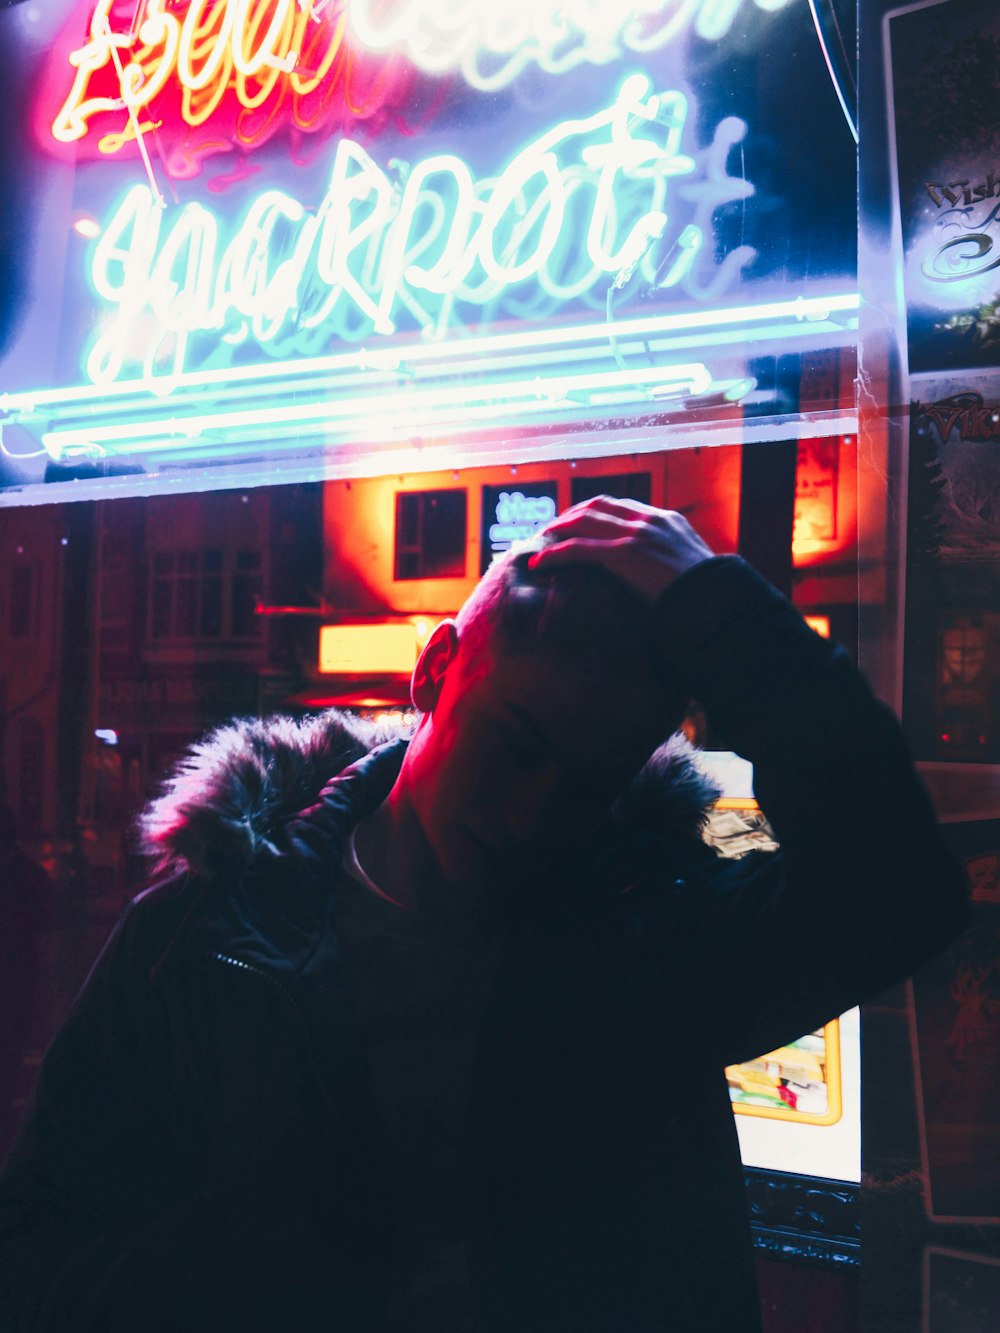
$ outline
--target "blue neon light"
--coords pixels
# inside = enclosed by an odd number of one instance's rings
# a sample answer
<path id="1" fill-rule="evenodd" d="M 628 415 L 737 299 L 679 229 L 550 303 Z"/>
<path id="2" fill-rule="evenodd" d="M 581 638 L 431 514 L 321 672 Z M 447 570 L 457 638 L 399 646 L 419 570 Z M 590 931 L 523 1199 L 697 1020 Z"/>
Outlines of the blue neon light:
<path id="1" fill-rule="evenodd" d="M 275 188 L 260 192 L 233 223 L 199 202 L 166 211 L 149 185 L 137 184 L 126 193 L 93 248 L 90 272 L 95 292 L 108 309 L 85 363 L 90 380 L 108 387 L 137 369 L 147 388 L 170 393 L 199 359 L 247 344 L 305 356 L 332 343 L 384 338 L 409 328 L 434 341 L 505 316 L 544 322 L 570 303 L 601 304 L 610 283 L 638 270 L 648 286 L 698 302 L 715 302 L 756 255 L 741 244 L 717 262 L 709 238 L 717 208 L 753 195 L 753 185 L 728 173 L 727 160 L 748 131 L 744 121 L 725 117 L 697 157 L 684 150 L 689 134 L 689 99 L 678 90 L 654 93 L 644 73 L 625 77 L 612 104 L 586 117 L 564 120 L 522 148 L 497 175 L 477 179 L 462 157 L 442 152 L 408 164 L 379 165 L 359 144 L 345 137 L 336 147 L 327 191 L 315 206 Z"/>

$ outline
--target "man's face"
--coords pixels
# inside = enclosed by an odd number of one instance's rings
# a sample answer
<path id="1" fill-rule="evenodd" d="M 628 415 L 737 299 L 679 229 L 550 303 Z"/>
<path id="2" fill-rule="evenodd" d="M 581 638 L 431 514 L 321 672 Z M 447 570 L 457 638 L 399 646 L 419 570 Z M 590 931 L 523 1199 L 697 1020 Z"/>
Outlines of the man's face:
<path id="1" fill-rule="evenodd" d="M 436 704 L 420 721 L 406 760 L 413 807 L 427 842 L 445 878 L 455 886 L 477 889 L 500 888 L 505 881 L 533 872 L 595 826 L 669 729 L 662 700 L 633 684 L 601 685 L 547 657 L 510 654 L 490 642 L 471 654 L 460 642 L 456 653 L 446 665 Z"/>

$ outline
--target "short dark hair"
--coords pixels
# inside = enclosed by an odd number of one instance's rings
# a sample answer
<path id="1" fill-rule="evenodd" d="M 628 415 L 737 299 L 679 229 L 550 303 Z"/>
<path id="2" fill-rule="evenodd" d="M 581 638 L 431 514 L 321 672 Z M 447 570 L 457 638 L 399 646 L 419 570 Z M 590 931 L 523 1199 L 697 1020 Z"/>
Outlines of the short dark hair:
<path id="1" fill-rule="evenodd" d="M 651 606 L 629 586 L 599 565 L 574 564 L 534 570 L 529 567 L 529 557 L 547 543 L 544 537 L 520 546 L 493 563 L 457 616 L 460 644 L 472 654 L 488 641 L 515 655 L 540 653 L 594 679 L 596 685 L 609 681 L 632 681 L 664 697 L 665 712 L 674 715 L 674 727 L 682 721 L 686 700 L 665 678 L 653 652 L 653 618 Z"/>

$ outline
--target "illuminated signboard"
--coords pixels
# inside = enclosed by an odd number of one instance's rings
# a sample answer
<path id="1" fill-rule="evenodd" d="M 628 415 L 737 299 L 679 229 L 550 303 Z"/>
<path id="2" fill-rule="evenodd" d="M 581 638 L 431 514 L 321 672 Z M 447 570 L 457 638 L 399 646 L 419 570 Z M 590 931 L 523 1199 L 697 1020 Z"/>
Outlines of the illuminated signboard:
<path id="1" fill-rule="evenodd" d="M 605 64 L 627 53 L 653 53 L 691 32 L 703 38 L 717 38 L 727 34 L 738 15 L 749 28 L 750 0 L 639 0 L 632 4 L 610 4 L 597 0 L 516 0 L 501 7 L 471 3 L 449 4 L 442 0 L 349 0 L 345 7 L 350 30 L 366 49 L 381 51 L 403 51 L 420 68 L 433 74 L 456 71 L 474 88 L 489 91 L 504 87 L 533 64 L 550 73 L 564 73 L 582 63 Z M 790 0 L 753 0 L 760 10 L 782 9 Z"/>
<path id="2" fill-rule="evenodd" d="M 730 1099 L 735 1110 L 742 1158 L 746 1166 L 855 1182 L 860 1180 L 861 1151 L 860 1048 L 860 1012 L 854 1008 L 824 1026 L 758 1058 L 726 1069 Z M 752 852 L 774 850 L 773 834 L 754 796 L 754 767 L 736 753 L 725 751 L 698 751 L 698 763 L 723 792 L 710 814 L 704 836 L 722 858 L 737 859 Z M 761 957 L 761 966 L 781 971 L 783 958 Z"/>
<path id="3" fill-rule="evenodd" d="M 558 490 L 555 482 L 529 482 L 504 487 L 484 485 L 482 491 L 481 574 L 485 572 L 494 559 L 508 550 L 514 542 L 529 539 L 557 514 Z"/>
<path id="4" fill-rule="evenodd" d="M 402 55 L 386 54 L 376 62 L 345 36 L 344 4 L 310 6 L 288 0 L 99 0 L 90 17 L 86 42 L 75 46 L 79 23 L 68 24 L 63 42 L 57 43 L 36 113 L 36 134 L 45 149 L 106 158 L 137 150 L 144 134 L 152 136 L 166 176 L 184 179 L 199 173 L 205 160 L 239 147 L 241 152 L 254 152 L 284 130 L 322 137 L 369 120 L 380 126 L 389 115 L 411 128 L 419 95 L 415 70 Z"/>
<path id="5" fill-rule="evenodd" d="M 54 373 L 48 384 L 5 382 L 0 416 L 38 443 L 13 461 L 134 459 L 142 467 L 266 456 L 345 457 L 350 449 L 437 448 L 460 427 L 470 436 L 561 428 L 706 404 L 768 403 L 747 358 L 851 343 L 858 320 L 851 264 L 792 268 L 790 242 L 775 241 L 775 171 L 756 177 L 775 129 L 757 137 L 746 80 L 725 89 L 693 75 L 689 52 L 779 31 L 794 9 L 783 0 L 638 0 L 610 7 L 591 0 L 515 0 L 504 6 L 473 0 L 88 0 L 46 47 L 32 112 L 36 139 L 54 159 L 74 162 L 62 331 L 43 330 Z M 795 246 L 809 232 L 788 223 Z"/>
<path id="6" fill-rule="evenodd" d="M 336 149 L 326 191 L 316 200 L 273 189 L 262 191 L 229 223 L 197 201 L 166 211 L 147 184 L 134 184 L 108 220 L 94 248 L 90 271 L 95 291 L 113 312 L 87 358 L 87 374 L 96 383 L 118 378 L 124 368 L 169 378 L 187 368 L 191 342 L 282 344 L 288 353 L 395 331 L 402 325 L 439 337 L 453 327 L 479 322 L 482 311 L 544 318 L 636 268 L 661 292 L 678 287 L 697 299 L 729 287 L 753 253 L 739 246 L 718 262 L 697 265 L 714 208 L 753 192 L 750 184 L 728 175 L 725 162 L 747 127 L 731 117 L 722 122 L 700 161 L 681 151 L 688 122 L 688 99 L 680 92 L 653 93 L 645 75 L 625 79 L 613 103 L 590 116 L 562 122 L 521 148 L 503 170 L 478 179 L 463 158 L 446 152 L 383 170 L 360 144 L 345 137 Z M 687 179 L 681 208 L 673 208 L 673 184 Z"/>
<path id="7" fill-rule="evenodd" d="M 291 127 L 305 134 L 328 133 L 360 121 L 406 115 L 420 95 L 419 75 L 456 75 L 482 93 L 505 88 L 531 67 L 562 76 L 582 64 L 606 65 L 627 56 L 647 57 L 692 32 L 705 39 L 724 36 L 738 16 L 746 28 L 752 9 L 781 10 L 790 0 L 640 0 L 610 6 L 593 0 L 513 0 L 501 8 L 471 0 L 456 4 L 441 0 L 167 0 L 99 0 L 91 13 L 86 42 L 68 47 L 78 26 L 70 25 L 58 56 L 75 72 L 67 90 L 55 67 L 39 107 L 39 129 L 59 145 L 80 145 L 110 157 L 150 130 L 169 141 L 170 167 L 185 175 L 197 170 L 201 159 L 229 148 L 223 129 L 248 152 L 260 147 L 281 129 Z"/>

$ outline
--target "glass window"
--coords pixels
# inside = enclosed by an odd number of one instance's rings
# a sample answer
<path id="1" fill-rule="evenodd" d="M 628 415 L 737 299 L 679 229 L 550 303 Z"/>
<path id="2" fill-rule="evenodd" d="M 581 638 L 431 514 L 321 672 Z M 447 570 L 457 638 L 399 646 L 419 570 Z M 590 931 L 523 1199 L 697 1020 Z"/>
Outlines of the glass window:
<path id="1" fill-rule="evenodd" d="M 18 807 L 22 827 L 27 833 L 36 829 L 42 824 L 45 783 L 46 779 L 45 770 L 44 738 L 41 723 L 35 719 L 22 719 L 19 725 L 18 750 L 19 785 L 18 790 Z"/>
<path id="2" fill-rule="evenodd" d="M 651 491 L 651 475 L 648 471 L 600 476 L 574 476 L 571 481 L 571 503 L 576 504 L 601 494 L 622 498 L 634 499 L 646 503 L 650 503 Z"/>
<path id="3" fill-rule="evenodd" d="M 232 637 L 242 639 L 260 637 L 262 621 L 257 611 L 263 588 L 261 569 L 261 555 L 259 551 L 237 551 L 235 561 L 236 572 L 232 581 Z"/>
<path id="4" fill-rule="evenodd" d="M 9 632 L 10 639 L 27 639 L 35 637 L 36 629 L 34 609 L 35 605 L 35 573 L 33 565 L 20 563 L 12 567 L 10 573 Z"/>
<path id="5" fill-rule="evenodd" d="M 809 6 L 784 0 L 657 0 L 605 6 L 549 0 L 521 6 L 478 4 L 352 5 L 351 61 L 344 65 L 343 4 L 313 2 L 305 50 L 296 50 L 299 19 L 275 26 L 274 66 L 261 86 L 215 72 L 197 96 L 184 60 L 163 62 L 134 27 L 135 2 L 103 5 L 122 66 L 142 72 L 136 110 L 153 163 L 184 162 L 184 197 L 161 213 L 155 184 L 130 173 L 138 148 L 123 123 L 113 63 L 98 57 L 66 4 L 22 6 L 32 19 L 11 30 L 11 68 L 32 68 L 32 151 L 11 159 L 10 199 L 30 203 L 38 225 L 12 229 L 12 360 L 4 382 L 8 452 L 0 466 L 39 488 L 72 481 L 75 495 L 147 493 L 158 475 L 170 490 L 256 480 L 273 465 L 355 471 L 354 449 L 423 446 L 509 464 L 543 434 L 606 431 L 627 459 L 619 421 L 651 430 L 799 411 L 798 367 L 816 356 L 853 358 L 859 307 L 856 285 L 856 141 L 852 102 L 853 6 L 842 0 L 832 46 L 820 41 Z M 404 577 L 440 577 L 418 505 L 404 519 Z M 309 6 L 223 5 L 244 50 L 260 44 L 262 15 Z M 350 159 L 363 174 L 352 225 L 343 225 L 336 173 Z M 850 381 L 828 367 L 806 394 L 821 405 Z M 348 71 L 356 57 L 371 74 L 359 104 Z M 288 151 L 305 134 L 310 151 Z"/>
<path id="6" fill-rule="evenodd" d="M 396 529 L 395 578 L 399 580 L 429 578 L 463 577 L 465 573 L 467 529 L 467 494 L 465 490 L 451 490 L 399 493 L 396 498 Z"/>
<path id="7" fill-rule="evenodd" d="M 253 549 L 228 553 L 219 547 L 201 551 L 155 552 L 152 558 L 150 600 L 150 638 L 158 641 L 244 639 L 261 637 L 261 622 L 256 609 L 263 590 L 262 553 Z"/>

